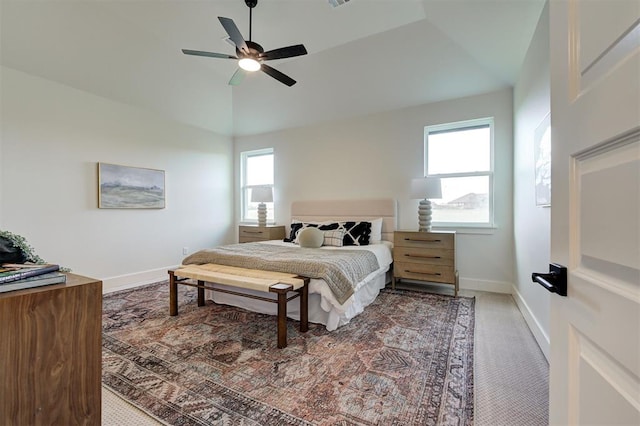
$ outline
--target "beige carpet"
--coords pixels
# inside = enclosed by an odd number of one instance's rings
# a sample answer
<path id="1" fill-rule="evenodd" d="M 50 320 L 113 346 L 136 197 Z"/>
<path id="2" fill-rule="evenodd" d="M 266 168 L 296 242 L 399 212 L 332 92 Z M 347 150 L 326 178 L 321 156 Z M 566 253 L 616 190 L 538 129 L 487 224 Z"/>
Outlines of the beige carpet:
<path id="1" fill-rule="evenodd" d="M 548 424 L 548 365 L 511 296 L 502 294 L 466 291 L 462 291 L 461 295 L 476 297 L 475 388 L 476 403 L 475 425 L 502 425 L 519 426 Z M 156 425 L 161 424 L 103 387 L 103 425 L 110 426 L 131 425 Z M 448 290 L 441 287 L 432 287 L 433 292 Z"/>
<path id="2" fill-rule="evenodd" d="M 127 425 L 144 426 L 153 426 L 162 424 L 135 407 L 129 404 L 107 388 L 102 386 L 102 425 L 111 426 L 123 426 Z"/>
<path id="3" fill-rule="evenodd" d="M 476 356 L 475 373 L 476 417 L 478 425 L 507 426 L 548 425 L 548 363 L 511 296 L 502 294 L 478 292 L 476 298 L 476 327 L 475 344 Z"/>

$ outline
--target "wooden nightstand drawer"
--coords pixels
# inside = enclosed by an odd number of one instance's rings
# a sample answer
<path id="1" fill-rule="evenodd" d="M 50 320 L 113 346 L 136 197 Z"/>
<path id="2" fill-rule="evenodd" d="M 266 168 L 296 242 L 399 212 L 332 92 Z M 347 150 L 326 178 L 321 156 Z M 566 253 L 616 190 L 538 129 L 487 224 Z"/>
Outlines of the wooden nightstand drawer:
<path id="1" fill-rule="evenodd" d="M 394 258 L 396 262 L 403 262 L 439 265 L 454 266 L 454 251 L 449 249 L 413 248 L 415 247 L 394 247 Z"/>
<path id="2" fill-rule="evenodd" d="M 243 238 L 260 239 L 262 240 L 267 239 L 270 234 L 267 228 L 254 227 L 248 226 L 239 226 L 239 238 Z"/>
<path id="3" fill-rule="evenodd" d="M 426 232 L 408 231 L 394 231 L 393 268 L 393 276 L 392 283 L 394 288 L 397 281 L 404 279 L 429 282 L 444 283 L 454 286 L 454 295 L 457 296 L 459 284 L 455 264 L 455 232 L 437 231 Z"/>
<path id="4" fill-rule="evenodd" d="M 394 232 L 394 247 L 409 247 L 424 248 L 447 249 L 454 249 L 454 238 L 455 234 L 451 233 L 411 232 Z"/>
<path id="5" fill-rule="evenodd" d="M 402 262 L 398 263 L 394 263 L 394 276 L 397 278 L 411 279 L 423 281 L 448 283 L 450 284 L 456 281 L 455 272 L 452 266 L 423 264 L 419 263 Z"/>
<path id="6" fill-rule="evenodd" d="M 239 228 L 239 243 L 262 241 L 284 239 L 285 233 L 285 226 L 269 226 L 261 227 L 257 226 L 241 225 Z"/>

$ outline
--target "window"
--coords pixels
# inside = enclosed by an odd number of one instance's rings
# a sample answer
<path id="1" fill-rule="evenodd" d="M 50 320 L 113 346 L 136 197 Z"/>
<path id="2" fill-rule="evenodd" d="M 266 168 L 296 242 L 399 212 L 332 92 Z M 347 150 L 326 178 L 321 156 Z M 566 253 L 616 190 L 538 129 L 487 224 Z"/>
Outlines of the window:
<path id="1" fill-rule="evenodd" d="M 251 201 L 251 193 L 253 188 L 258 187 L 274 187 L 274 156 L 272 148 L 259 150 L 242 152 L 241 157 L 241 222 L 257 222 L 258 214 L 257 216 L 258 203 Z M 274 202 L 269 203 L 265 203 L 267 207 L 267 222 L 274 222 Z"/>
<path id="2" fill-rule="evenodd" d="M 436 226 L 464 226 L 487 227 L 493 226 L 493 118 L 482 119 L 425 127 L 425 176 L 441 177 L 442 199 L 432 200 L 432 223 Z"/>

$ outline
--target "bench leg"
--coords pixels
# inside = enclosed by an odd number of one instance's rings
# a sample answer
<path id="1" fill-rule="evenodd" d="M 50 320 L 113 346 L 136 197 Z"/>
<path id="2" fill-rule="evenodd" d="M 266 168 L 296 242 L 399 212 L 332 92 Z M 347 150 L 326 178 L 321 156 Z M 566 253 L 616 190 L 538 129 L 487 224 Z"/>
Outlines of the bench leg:
<path id="1" fill-rule="evenodd" d="M 169 312 L 170 316 L 174 316 L 178 314 L 178 297 L 176 277 L 175 276 L 174 271 L 169 271 L 170 280 L 169 281 L 169 291 L 170 295 L 169 302 Z"/>
<path id="2" fill-rule="evenodd" d="M 205 292 L 204 285 L 204 281 L 198 280 L 197 297 L 197 305 L 200 307 L 205 305 L 205 296 L 204 298 Z"/>
<path id="3" fill-rule="evenodd" d="M 300 294 L 300 332 L 307 332 L 309 328 L 308 323 L 308 288 L 309 278 L 305 278 L 305 282 L 303 287 L 299 290 Z"/>
<path id="4" fill-rule="evenodd" d="M 287 303 L 287 292 L 278 291 L 277 327 L 277 348 L 285 348 L 287 345 L 287 319 L 286 315 Z"/>

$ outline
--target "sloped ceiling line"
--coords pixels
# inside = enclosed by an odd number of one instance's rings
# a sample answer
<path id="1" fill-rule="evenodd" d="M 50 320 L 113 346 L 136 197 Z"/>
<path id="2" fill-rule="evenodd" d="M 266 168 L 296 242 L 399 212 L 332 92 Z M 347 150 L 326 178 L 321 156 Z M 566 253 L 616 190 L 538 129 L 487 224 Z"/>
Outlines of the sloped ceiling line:
<path id="1" fill-rule="evenodd" d="M 372 1 L 354 0 L 338 8 L 331 8 L 325 0 L 261 0 L 254 12 L 254 36 L 266 49 L 300 43 L 307 47 L 309 55 L 292 60 L 274 61 L 274 66 L 299 82 L 289 89 L 271 78 L 247 78 L 240 87 L 231 88 L 226 84 L 236 68 L 232 61 L 184 56 L 180 48 L 232 53 L 232 47 L 223 41 L 225 33 L 216 16 L 230 16 L 241 29 L 248 28 L 248 12 L 243 0 L 215 0 L 206 2 L 74 1 L 40 1 L 1 0 L 0 5 L 0 64 L 124 103 L 151 110 L 164 116 L 225 135 L 254 134 L 476 94 L 513 84 L 544 4 L 543 0 L 504 1 L 500 0 L 390 0 Z"/>

